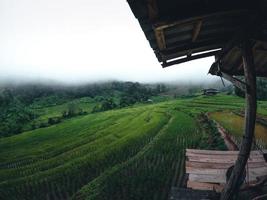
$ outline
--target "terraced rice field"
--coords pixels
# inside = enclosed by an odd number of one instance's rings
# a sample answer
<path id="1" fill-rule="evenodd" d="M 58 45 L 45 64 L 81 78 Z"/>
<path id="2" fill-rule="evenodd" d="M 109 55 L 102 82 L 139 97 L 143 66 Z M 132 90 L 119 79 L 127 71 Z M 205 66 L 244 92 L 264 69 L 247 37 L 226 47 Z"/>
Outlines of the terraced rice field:
<path id="1" fill-rule="evenodd" d="M 244 129 L 244 118 L 232 112 L 228 111 L 229 112 L 215 112 L 210 114 L 211 118 L 215 120 L 221 124 L 231 135 L 233 135 L 238 144 L 240 144 L 243 135 Z M 258 123 L 256 123 L 255 130 L 255 137 L 258 145 L 262 147 L 260 148 L 267 148 L 267 127 Z"/>
<path id="2" fill-rule="evenodd" d="M 118 200 L 129 199 L 167 199 L 171 186 L 178 186 L 182 184 L 184 170 L 185 148 L 208 148 L 207 134 L 198 119 L 199 114 L 207 112 L 218 112 L 231 109 L 242 111 L 244 100 L 233 96 L 220 95 L 215 97 L 199 97 L 192 99 L 180 99 L 149 105 L 140 105 L 132 107 L 85 115 L 66 120 L 61 123 L 45 128 L 41 128 L 14 136 L 0 139 L 0 199 L 49 199 L 53 200 L 64 199 L 88 199 L 97 200 L 114 199 Z M 266 113 L 264 101 L 259 109 Z"/>

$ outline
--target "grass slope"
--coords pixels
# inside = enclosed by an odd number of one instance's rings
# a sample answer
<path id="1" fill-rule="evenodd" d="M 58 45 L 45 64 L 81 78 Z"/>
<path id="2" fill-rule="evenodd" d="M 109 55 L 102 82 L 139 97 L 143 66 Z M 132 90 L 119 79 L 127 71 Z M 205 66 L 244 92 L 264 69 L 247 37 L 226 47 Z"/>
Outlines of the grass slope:
<path id="1" fill-rule="evenodd" d="M 145 146 L 141 151 L 129 160 L 125 162 L 115 166 L 101 175 L 96 179 L 85 186 L 74 196 L 74 199 L 97 199 L 101 200 L 108 199 L 139 199 L 167 199 L 170 186 L 180 185 L 184 170 L 183 168 L 185 148 L 198 146 L 197 145 L 202 136 L 198 131 L 195 121 L 188 115 L 178 111 L 173 111 L 171 119 L 150 143 Z"/>
<path id="2" fill-rule="evenodd" d="M 239 111 L 244 109 L 244 99 L 232 96 L 219 95 L 212 97 L 200 97 L 185 99 L 179 99 L 148 105 L 139 105 L 127 108 L 85 115 L 65 120 L 58 124 L 45 128 L 41 128 L 10 137 L 0 139 L 0 199 L 122 199 L 166 199 L 171 186 L 180 185 L 184 171 L 184 149 L 209 146 L 206 139 L 210 137 L 199 126 L 197 116 L 202 113 L 209 112 L 219 112 L 227 110 L 234 110 Z M 48 108 L 41 108 L 43 113 L 40 117 L 44 119 L 60 112 L 64 105 L 58 105 Z M 260 102 L 258 111 L 263 115 L 267 113 L 266 102 Z M 87 102 L 83 105 L 86 107 L 91 103 Z"/>
<path id="3" fill-rule="evenodd" d="M 6 197 L 10 197 L 26 199 L 45 199 L 47 195 L 53 198 L 66 198 L 71 195 L 80 187 L 94 178 L 106 169 L 113 165 L 128 159 L 135 154 L 155 136 L 168 120 L 170 116 L 166 112 L 166 108 L 159 105 L 153 106 L 125 109 L 94 114 L 89 115 L 70 120 L 57 125 L 24 133 L 23 134 L 0 140 L 1 149 L 5 149 L 5 151 L 1 151 L 1 181 L 0 185 L 2 194 Z M 23 196 L 17 191 L 24 191 Z M 55 184 L 51 189 L 49 183 Z"/>

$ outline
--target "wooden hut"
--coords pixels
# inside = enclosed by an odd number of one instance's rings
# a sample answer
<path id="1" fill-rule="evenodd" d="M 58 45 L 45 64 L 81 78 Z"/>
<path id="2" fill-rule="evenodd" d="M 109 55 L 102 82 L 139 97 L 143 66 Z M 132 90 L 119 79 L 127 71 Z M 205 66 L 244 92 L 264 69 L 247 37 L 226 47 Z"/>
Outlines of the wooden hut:
<path id="1" fill-rule="evenodd" d="M 212 65 L 209 71 L 212 75 L 220 76 L 232 82 L 233 84 L 246 92 L 246 110 L 244 135 L 240 149 L 231 175 L 225 186 L 220 198 L 224 200 L 231 199 L 233 195 L 240 187 L 239 183 L 243 173 L 250 154 L 254 133 L 256 110 L 256 76 L 267 77 L 267 0 L 172 0 L 127 0 L 135 17 L 137 18 L 144 33 L 159 62 L 165 67 L 215 55 L 215 61 Z M 234 76 L 242 75 L 246 78 L 243 82 Z"/>
<path id="2" fill-rule="evenodd" d="M 212 96 L 217 94 L 220 92 L 216 89 L 212 88 L 207 88 L 209 89 L 203 89 L 203 91 L 202 89 L 203 95 Z"/>

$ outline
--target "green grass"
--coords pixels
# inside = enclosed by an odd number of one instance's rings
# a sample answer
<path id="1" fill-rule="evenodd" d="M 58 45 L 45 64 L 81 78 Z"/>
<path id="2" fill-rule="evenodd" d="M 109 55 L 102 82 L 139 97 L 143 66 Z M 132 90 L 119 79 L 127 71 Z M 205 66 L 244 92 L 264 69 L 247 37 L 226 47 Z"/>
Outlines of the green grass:
<path id="1" fill-rule="evenodd" d="M 29 107 L 32 109 L 36 116 L 36 118 L 27 126 L 31 126 L 33 124 L 38 127 L 39 125 L 43 123 L 47 123 L 49 118 L 60 117 L 62 116 L 63 111 L 65 111 L 68 109 L 68 105 L 71 103 L 73 103 L 75 104 L 85 112 L 90 113 L 91 113 L 92 110 L 96 103 L 95 100 L 89 97 L 85 97 L 83 98 L 75 99 L 70 101 L 64 102 L 60 104 L 55 104 L 49 105 L 43 106 L 45 105 L 39 105 L 39 102 L 37 102 Z M 24 128 L 27 129 L 27 127 Z"/>
<path id="2" fill-rule="evenodd" d="M 126 108 L 84 115 L 65 120 L 58 124 L 47 127 L 25 132 L 21 134 L 0 139 L 0 199 L 68 199 L 72 198 L 77 199 L 166 199 L 171 186 L 180 186 L 184 173 L 184 153 L 186 148 L 205 148 L 211 146 L 206 140 L 210 137 L 210 133 L 206 132 L 198 120 L 199 114 L 208 112 L 217 113 L 219 119 L 230 119 L 230 116 L 225 116 L 223 111 L 229 110 L 240 111 L 244 109 L 244 99 L 233 96 L 218 95 L 211 97 L 198 96 L 194 98 L 170 100 L 164 102 L 145 105 L 136 105 Z M 40 121 L 59 114 L 66 108 L 68 101 L 62 104 L 44 107 L 40 106 L 35 107 L 40 115 Z M 78 104 L 89 112 L 94 102 L 90 99 L 76 99 Z M 266 102 L 260 102 L 258 111 L 262 116 L 267 113 Z M 233 127 L 233 123 L 226 122 L 223 126 Z M 239 128 L 235 134 L 240 134 Z M 213 146 L 214 149 L 222 147 Z"/>

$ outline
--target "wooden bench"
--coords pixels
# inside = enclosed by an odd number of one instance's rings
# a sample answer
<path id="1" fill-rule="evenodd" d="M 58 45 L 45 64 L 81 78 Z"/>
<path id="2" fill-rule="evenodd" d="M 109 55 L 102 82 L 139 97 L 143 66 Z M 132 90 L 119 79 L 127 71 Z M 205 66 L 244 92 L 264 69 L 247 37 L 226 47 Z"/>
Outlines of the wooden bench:
<path id="1" fill-rule="evenodd" d="M 237 158 L 238 151 L 224 151 L 206 150 L 186 149 L 186 172 L 188 175 L 187 187 L 189 188 L 201 190 L 213 190 L 217 192 L 221 192 L 226 182 L 226 173 L 229 167 L 233 166 Z M 267 175 L 267 164 L 262 154 L 258 151 L 251 151 L 250 158 L 249 157 L 246 173 L 246 178 L 245 183 L 250 184 L 256 183 L 259 178 Z"/>

